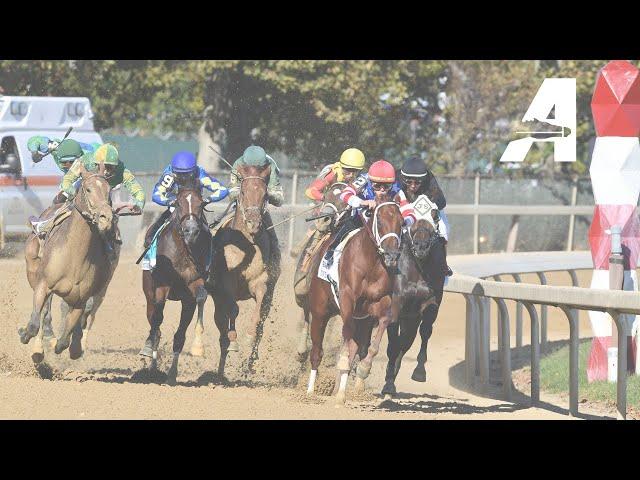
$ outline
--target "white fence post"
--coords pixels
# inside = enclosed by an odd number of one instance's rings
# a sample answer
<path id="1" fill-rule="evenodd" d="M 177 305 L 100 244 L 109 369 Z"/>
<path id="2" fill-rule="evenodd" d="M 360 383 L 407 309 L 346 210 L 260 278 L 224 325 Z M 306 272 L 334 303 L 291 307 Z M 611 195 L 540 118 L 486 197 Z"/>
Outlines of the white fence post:
<path id="1" fill-rule="evenodd" d="M 295 208 L 296 204 L 297 194 L 298 172 L 294 171 L 292 179 L 291 199 L 290 201 L 291 205 Z M 294 232 L 295 224 L 295 220 L 289 220 L 288 243 L 288 251 L 289 255 L 293 247 Z"/>
<path id="2" fill-rule="evenodd" d="M 473 217 L 473 253 L 478 255 L 479 251 L 479 216 L 476 212 Z M 480 191 L 480 177 L 477 173 L 475 177 L 474 192 L 474 205 L 477 206 L 479 205 Z"/>
<path id="3" fill-rule="evenodd" d="M 575 214 L 572 213 L 570 216 L 570 220 L 569 227 L 567 242 L 567 251 L 572 251 L 573 249 L 575 218 Z M 574 207 L 576 206 L 577 198 L 577 186 L 578 182 L 574 180 L 572 188 L 571 206 Z"/>

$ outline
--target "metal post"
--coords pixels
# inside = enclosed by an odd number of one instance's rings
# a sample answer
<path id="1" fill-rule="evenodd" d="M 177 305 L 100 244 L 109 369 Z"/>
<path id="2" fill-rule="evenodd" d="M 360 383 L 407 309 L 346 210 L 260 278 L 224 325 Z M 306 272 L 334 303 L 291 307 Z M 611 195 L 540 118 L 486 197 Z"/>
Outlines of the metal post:
<path id="1" fill-rule="evenodd" d="M 616 325 L 618 333 L 617 384 L 617 398 L 616 402 L 617 418 L 625 421 L 626 417 L 627 371 L 627 337 L 630 333 L 631 327 L 626 315 L 620 314 L 614 310 L 608 311 Z"/>
<path id="2" fill-rule="evenodd" d="M 523 309 L 521 301 L 516 301 L 516 355 L 519 356 L 522 348 L 522 330 L 523 324 L 522 313 Z M 516 273 L 512 274 L 512 275 L 516 283 L 521 283 L 521 277 Z"/>
<path id="3" fill-rule="evenodd" d="M 570 216 L 570 220 L 569 227 L 567 242 L 567 251 L 572 251 L 573 249 L 574 230 L 575 222 L 575 214 L 572 213 Z M 573 182 L 572 190 L 571 205 L 572 207 L 576 206 L 577 200 L 577 180 Z"/>
<path id="4" fill-rule="evenodd" d="M 472 388 L 474 388 L 476 372 L 476 347 L 477 337 L 476 332 L 477 316 L 476 303 L 471 295 L 464 294 L 466 305 L 466 331 L 465 354 L 465 360 L 467 384 Z"/>
<path id="5" fill-rule="evenodd" d="M 568 270 L 569 275 L 570 274 L 572 282 L 572 286 L 575 287 L 579 287 L 577 276 L 574 270 Z"/>
<path id="6" fill-rule="evenodd" d="M 579 376 L 579 332 L 578 311 L 565 306 L 560 307 L 568 318 L 570 329 L 570 373 L 569 390 L 570 396 L 569 411 L 571 416 L 578 416 Z"/>
<path id="7" fill-rule="evenodd" d="M 541 332 L 540 334 L 542 347 L 544 348 L 547 343 L 547 305 L 541 305 Z M 540 280 L 540 285 L 547 285 L 547 281 L 544 272 L 536 272 Z"/>
<path id="8" fill-rule="evenodd" d="M 510 334 L 508 310 L 503 299 L 499 298 L 495 298 L 498 308 L 499 313 L 498 316 L 498 330 L 502 332 L 501 334 L 503 341 L 500 349 L 501 367 L 503 389 L 503 393 L 506 401 L 511 401 L 512 386 L 510 348 Z"/>
<path id="9" fill-rule="evenodd" d="M 291 199 L 291 205 L 295 207 L 296 203 L 297 194 L 298 172 L 294 171 L 292 180 Z M 289 255 L 293 247 L 294 230 L 295 224 L 295 220 L 291 220 L 289 223 L 288 240 L 288 251 Z"/>
<path id="10" fill-rule="evenodd" d="M 480 389 L 483 394 L 486 390 L 489 382 L 489 344 L 488 331 L 486 319 L 486 308 L 485 299 L 479 296 L 475 296 L 478 314 L 479 348 L 480 384 Z"/>
<path id="11" fill-rule="evenodd" d="M 473 218 L 473 236 L 474 240 L 473 251 L 474 255 L 479 253 L 479 215 L 476 213 Z M 474 205 L 479 205 L 480 195 L 480 177 L 477 173 L 475 177 L 474 198 Z"/>
<path id="12" fill-rule="evenodd" d="M 524 306 L 527 310 L 530 316 L 531 324 L 531 405 L 536 407 L 539 402 L 540 396 L 540 346 L 538 338 L 539 326 L 538 316 L 534 305 L 528 302 L 523 302 Z"/>
<path id="13" fill-rule="evenodd" d="M 497 327 L 498 345 L 498 350 L 501 352 L 503 348 L 504 339 L 502 335 L 502 330 L 500 326 L 500 320 L 499 316 L 500 312 L 498 312 L 498 317 L 496 323 Z M 495 281 L 501 282 L 501 279 L 499 275 L 494 275 L 493 277 Z"/>

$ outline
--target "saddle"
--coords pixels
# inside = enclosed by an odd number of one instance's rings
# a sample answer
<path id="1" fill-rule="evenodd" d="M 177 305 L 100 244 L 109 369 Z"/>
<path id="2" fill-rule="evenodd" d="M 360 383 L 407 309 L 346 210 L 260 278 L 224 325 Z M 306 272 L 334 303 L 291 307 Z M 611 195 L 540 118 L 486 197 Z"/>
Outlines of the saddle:
<path id="1" fill-rule="evenodd" d="M 65 205 L 59 208 L 51 217 L 41 221 L 40 218 L 35 216 L 30 216 L 28 220 L 33 233 L 40 239 L 44 239 L 51 230 L 62 222 L 71 215 L 71 211 L 66 203 Z"/>
<path id="2" fill-rule="evenodd" d="M 158 239 L 160 234 L 164 229 L 171 221 L 170 217 L 158 229 L 155 233 L 152 239 L 149 247 L 143 258 L 142 263 L 142 270 L 151 270 L 155 267 L 156 261 L 157 247 Z"/>
<path id="3" fill-rule="evenodd" d="M 320 264 L 317 275 L 321 279 L 330 283 L 335 302 L 339 307 L 339 300 L 338 296 L 339 288 L 339 273 L 338 271 L 340 258 L 344 249 L 348 243 L 363 227 L 359 227 L 351 231 L 346 235 L 335 249 L 333 256 L 333 262 L 329 267 L 327 258 L 323 258 Z"/>

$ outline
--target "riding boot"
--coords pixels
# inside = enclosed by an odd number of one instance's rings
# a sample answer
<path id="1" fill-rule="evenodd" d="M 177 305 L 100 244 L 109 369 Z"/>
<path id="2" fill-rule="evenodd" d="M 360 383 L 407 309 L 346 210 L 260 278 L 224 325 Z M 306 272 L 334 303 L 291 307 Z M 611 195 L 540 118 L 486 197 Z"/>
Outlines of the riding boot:
<path id="1" fill-rule="evenodd" d="M 271 278 L 279 278 L 280 274 L 281 260 L 281 253 L 278 238 L 276 233 L 275 228 L 270 228 L 272 229 L 267 230 L 269 237 L 270 241 L 271 251 L 270 263 L 271 267 Z M 266 213 L 264 222 L 265 228 L 271 227 L 273 224 L 270 214 Z"/>
<path id="2" fill-rule="evenodd" d="M 301 265 L 301 269 L 302 273 L 307 273 L 308 266 L 310 257 L 317 245 L 320 240 L 325 234 L 313 228 L 311 236 L 311 241 L 309 242 L 307 247 L 302 254 L 303 258 Z"/>
<path id="3" fill-rule="evenodd" d="M 341 242 L 346 236 L 349 233 L 359 226 L 356 221 L 354 217 L 348 217 L 347 219 L 337 232 L 333 242 L 325 254 L 325 257 L 327 269 L 331 267 L 333 263 L 334 255 L 336 249 Z"/>
<path id="4" fill-rule="evenodd" d="M 161 215 L 149 228 L 145 236 L 144 246 L 145 250 L 151 243 L 156 232 L 164 223 L 169 217 L 171 213 L 169 209 L 166 209 Z"/>

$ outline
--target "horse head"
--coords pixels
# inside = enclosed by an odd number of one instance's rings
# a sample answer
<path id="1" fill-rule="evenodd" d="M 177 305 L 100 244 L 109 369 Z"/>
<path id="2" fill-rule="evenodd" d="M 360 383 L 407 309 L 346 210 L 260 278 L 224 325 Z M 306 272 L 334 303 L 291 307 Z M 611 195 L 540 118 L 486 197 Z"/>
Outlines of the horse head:
<path id="1" fill-rule="evenodd" d="M 268 181 L 271 171 L 271 165 L 265 167 L 245 166 L 238 169 L 240 176 L 240 191 L 238 197 L 238 207 L 242 215 L 242 219 L 249 234 L 255 235 L 261 230 L 263 217 L 267 206 L 267 189 Z"/>
<path id="2" fill-rule="evenodd" d="M 347 187 L 347 184 L 343 182 L 336 182 L 331 185 L 324 193 L 322 202 L 319 209 L 319 215 L 327 215 L 326 217 L 320 218 L 315 222 L 319 231 L 327 231 L 335 227 L 344 213 L 347 206 L 340 198 L 343 189 Z"/>
<path id="3" fill-rule="evenodd" d="M 111 187 L 105 177 L 105 171 L 104 164 L 100 163 L 98 173 L 90 173 L 82 164 L 80 168 L 81 181 L 79 191 L 74 200 L 74 204 L 83 217 L 92 225 L 96 227 L 102 237 L 112 230 L 114 222 L 114 216 L 110 197 Z"/>
<path id="4" fill-rule="evenodd" d="M 398 204 L 385 197 L 376 198 L 377 205 L 374 210 L 372 217 L 372 232 L 379 252 L 382 256 L 385 267 L 390 268 L 397 268 L 398 262 L 400 256 L 401 234 L 404 221 Z"/>
<path id="5" fill-rule="evenodd" d="M 176 206 L 175 214 L 178 230 L 187 245 L 193 245 L 197 240 L 203 230 L 203 210 L 206 203 L 203 199 L 199 188 L 194 188 L 191 186 L 186 186 L 178 189 L 175 206 Z"/>
<path id="6" fill-rule="evenodd" d="M 418 219 L 407 231 L 410 242 L 411 251 L 416 258 L 421 261 L 425 260 L 428 257 L 432 247 L 436 242 L 439 236 L 436 231 L 432 223 L 425 219 Z"/>

